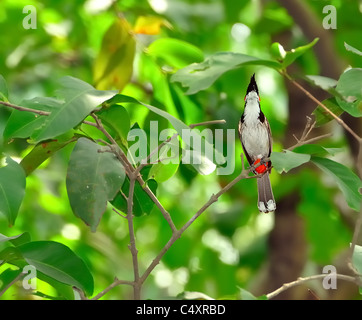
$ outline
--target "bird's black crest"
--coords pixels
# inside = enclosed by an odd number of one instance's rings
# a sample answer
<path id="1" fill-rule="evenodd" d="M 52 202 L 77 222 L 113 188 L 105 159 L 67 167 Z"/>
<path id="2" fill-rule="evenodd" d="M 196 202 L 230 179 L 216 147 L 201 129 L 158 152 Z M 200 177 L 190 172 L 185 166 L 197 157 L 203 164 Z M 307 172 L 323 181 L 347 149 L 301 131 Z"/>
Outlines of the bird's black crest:
<path id="1" fill-rule="evenodd" d="M 257 84 L 255 80 L 255 73 L 251 76 L 250 82 L 248 86 L 246 94 L 247 94 L 252 91 L 257 91 L 255 92 L 259 95 Z"/>

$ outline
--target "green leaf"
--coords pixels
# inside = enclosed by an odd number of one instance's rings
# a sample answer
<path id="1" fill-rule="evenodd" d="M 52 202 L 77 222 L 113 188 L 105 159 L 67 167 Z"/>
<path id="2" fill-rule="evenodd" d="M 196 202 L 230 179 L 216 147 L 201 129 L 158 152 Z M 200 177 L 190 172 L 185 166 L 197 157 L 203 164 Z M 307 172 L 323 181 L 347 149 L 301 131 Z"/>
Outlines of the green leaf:
<path id="1" fill-rule="evenodd" d="M 26 180 L 25 173 L 21 166 L 9 157 L 7 157 L 6 161 L 8 166 L 0 168 L 0 211 L 7 219 L 10 226 L 14 224 L 22 201 L 25 194 L 25 190 Z"/>
<path id="2" fill-rule="evenodd" d="M 134 61 L 136 43 L 130 27 L 127 21 L 123 18 L 118 18 L 109 28 L 104 35 L 100 51 L 95 61 L 93 72 L 94 83 L 96 88 L 101 90 L 110 89 L 114 87 L 121 91 L 129 81 L 132 75 L 133 69 L 133 59 Z"/>
<path id="3" fill-rule="evenodd" d="M 163 182 L 169 179 L 177 172 L 179 165 L 180 161 L 179 148 L 179 142 L 177 137 L 167 143 L 159 150 L 158 157 L 158 163 L 153 164 L 148 174 L 148 179 L 155 179 L 159 183 Z M 170 132 L 169 137 L 172 137 L 174 132 Z"/>
<path id="4" fill-rule="evenodd" d="M 272 152 L 270 157 L 272 162 L 273 167 L 277 170 L 278 173 L 282 173 L 283 171 L 287 172 L 292 169 L 301 165 L 309 161 L 311 157 L 309 154 L 305 154 L 297 153 L 287 150 L 284 152 Z"/>
<path id="5" fill-rule="evenodd" d="M 180 163 L 180 158 L 177 153 L 177 155 L 173 154 L 167 155 L 165 150 L 163 153 L 163 149 L 160 150 L 159 158 L 161 161 L 152 165 L 151 169 L 148 174 L 148 179 L 154 179 L 159 183 L 163 182 L 169 179 L 176 173 Z M 168 160 L 162 160 L 163 158 L 164 157 Z M 164 148 L 168 148 L 167 144 Z M 177 147 L 178 149 L 178 144 Z"/>
<path id="6" fill-rule="evenodd" d="M 60 243 L 52 241 L 33 241 L 35 242 L 30 242 L 17 247 L 20 252 L 28 264 L 33 266 L 42 273 L 63 283 L 77 287 L 85 292 L 89 296 L 93 294 L 94 283 L 92 275 L 83 260 L 78 257 L 70 248 Z"/>
<path id="7" fill-rule="evenodd" d="M 335 88 L 337 84 L 337 80 L 328 77 L 316 75 L 306 75 L 305 78 L 310 82 L 328 92 L 335 94 L 336 92 Z"/>
<path id="8" fill-rule="evenodd" d="M 31 136 L 35 130 L 39 129 L 46 121 L 47 116 L 42 115 L 38 115 L 34 113 L 30 112 L 26 112 L 17 110 L 13 110 L 13 111 L 8 120 L 3 134 L 5 139 L 8 140 L 11 138 L 27 138 Z M 62 104 L 61 101 L 53 98 L 45 97 L 37 97 L 35 98 L 21 101 L 20 106 L 33 109 L 42 111 L 51 112 L 60 108 Z"/>
<path id="9" fill-rule="evenodd" d="M 0 252 L 0 266 L 5 263 L 10 263 L 18 266 L 18 262 L 17 264 L 13 263 L 15 261 L 20 262 L 18 261 L 26 263 L 24 262 L 26 261 L 21 261 L 23 257 L 22 256 L 20 252 L 17 248 L 18 247 L 14 247 L 10 246 L 12 247 L 7 247 L 1 251 Z"/>
<path id="10" fill-rule="evenodd" d="M 149 214 L 154 207 L 154 203 L 146 192 L 138 182 L 136 182 L 134 190 L 133 207 L 133 214 L 136 216 L 141 216 L 145 214 Z M 127 214 L 127 202 L 123 195 L 119 192 L 111 203 L 115 207 L 121 211 Z M 146 183 L 150 189 L 155 195 L 157 188 L 158 184 L 155 180 L 149 179 Z M 122 191 L 124 195 L 129 195 L 129 187 L 130 185 L 128 177 L 127 177 L 122 187 Z"/>
<path id="11" fill-rule="evenodd" d="M 119 138 L 121 143 L 124 147 L 128 146 L 127 136 L 130 129 L 130 117 L 127 111 L 124 107 L 120 105 L 115 104 L 103 109 L 96 114 L 102 121 L 104 123 L 108 126 L 112 128 L 117 134 Z"/>
<path id="12" fill-rule="evenodd" d="M 362 68 L 352 68 L 343 73 L 340 77 L 337 84 L 336 89 L 344 98 L 336 97 L 337 102 L 342 109 L 350 114 L 355 117 L 362 117 Z"/>
<path id="13" fill-rule="evenodd" d="M 151 111 L 155 113 L 168 120 L 177 132 L 181 138 L 190 149 L 194 149 L 195 153 L 201 154 L 200 158 L 205 158 L 204 164 L 211 164 L 214 169 L 216 168 L 215 162 L 219 165 L 225 163 L 225 159 L 223 155 L 213 147 L 213 145 L 204 139 L 201 135 L 196 129 L 192 129 L 180 120 L 176 118 L 168 113 L 162 110 L 151 105 L 146 104 L 139 101 L 134 98 L 119 94 L 110 100 L 111 103 L 134 103 L 142 105 L 146 107 Z M 191 162 L 191 166 L 192 164 L 197 170 L 200 165 Z M 213 170 L 211 171 L 209 166 L 208 171 L 210 174 Z M 205 150 L 211 151 L 213 152 L 205 152 Z M 187 137 L 191 139 L 183 139 Z M 191 138 L 193 135 L 194 139 Z M 201 141 L 201 143 L 197 142 Z"/>
<path id="14" fill-rule="evenodd" d="M 329 113 L 325 111 L 325 109 L 318 105 L 316 109 L 314 110 L 312 114 L 314 115 L 316 123 L 316 127 L 319 127 L 335 119 L 329 114 Z M 322 101 L 323 104 L 332 112 L 337 116 L 339 116 L 344 112 L 342 108 L 339 105 L 336 100 L 337 99 L 333 97 Z"/>
<path id="15" fill-rule="evenodd" d="M 204 59 L 203 52 L 197 47 L 187 42 L 178 39 L 168 38 L 161 38 L 151 43 L 146 52 L 151 56 L 160 60 L 173 67 L 178 68 L 182 68 L 192 63 L 196 62 L 200 62 Z"/>
<path id="16" fill-rule="evenodd" d="M 336 100 L 338 103 L 341 109 L 342 109 L 347 112 L 351 115 L 355 117 L 361 117 L 362 115 L 362 100 L 356 100 L 353 102 L 346 102 L 346 101 L 342 99 L 336 98 Z"/>
<path id="17" fill-rule="evenodd" d="M 34 170 L 46 160 L 50 157 L 54 155 L 55 153 L 69 144 L 74 142 L 81 136 L 72 136 L 71 138 L 69 134 L 64 134 L 66 135 L 61 136 L 54 140 L 45 141 L 36 145 L 22 160 L 20 164 L 23 168 L 25 172 L 26 176 L 30 175 Z"/>
<path id="18" fill-rule="evenodd" d="M 243 54 L 230 52 L 220 52 L 206 58 L 202 63 L 194 63 L 178 71 L 170 77 L 172 82 L 180 82 L 183 86 L 188 88 L 185 94 L 193 94 L 206 89 L 212 85 L 221 75 L 230 70 L 247 65 L 260 65 L 269 67 L 275 69 L 280 69 L 282 65 L 275 61 L 265 60 Z"/>
<path id="19" fill-rule="evenodd" d="M 15 266 L 19 269 L 15 270 L 7 269 L 0 275 L 0 291 L 20 274 L 25 266 L 29 265 L 23 257 L 20 251 L 16 248 L 12 247 L 8 247 L 0 253 L 0 266 L 1 264 L 1 258 L 5 258 L 5 262 L 6 262 Z M 61 297 L 57 297 L 57 299 L 62 299 L 73 300 L 74 298 L 73 289 L 67 284 L 65 284 L 43 273 L 38 269 L 36 271 L 36 278 L 48 283 L 57 290 Z M 4 286 L 1 286 L 2 281 Z M 33 294 L 37 294 L 34 291 Z"/>
<path id="20" fill-rule="evenodd" d="M 20 275 L 22 271 L 19 269 L 14 270 L 10 268 L 6 268 L 0 275 L 0 292 L 3 290 L 9 285 Z"/>
<path id="21" fill-rule="evenodd" d="M 161 162 L 156 164 L 152 165 L 151 169 L 149 173 L 148 179 L 153 179 L 157 181 L 159 183 L 166 181 L 172 177 L 177 171 L 179 166 L 179 162 L 177 163 L 173 163 L 171 162 L 166 164 Z"/>
<path id="22" fill-rule="evenodd" d="M 0 243 L 3 242 L 9 241 L 10 242 L 15 246 L 17 246 L 25 243 L 30 242 L 31 238 L 29 233 L 28 232 L 24 232 L 24 233 L 14 236 L 8 237 L 0 233 Z"/>
<path id="23" fill-rule="evenodd" d="M 72 152 L 69 163 L 66 181 L 66 186 L 71 207 L 75 215 L 82 219 L 86 224 L 90 226 L 92 231 L 95 231 L 103 214 L 106 210 L 107 202 L 113 199 L 123 184 L 125 176 L 124 168 L 112 153 L 108 152 L 108 147 L 102 147 L 95 143 L 85 138 L 80 138 Z"/>
<path id="24" fill-rule="evenodd" d="M 41 127 L 36 130 L 30 137 L 36 142 L 53 138 L 62 134 L 73 128 L 78 124 L 92 111 L 100 104 L 114 96 L 116 92 L 114 91 L 103 91 L 97 90 L 87 83 L 75 78 L 67 76 L 60 80 L 61 87 L 58 91 L 58 95 L 64 98 L 64 102 L 60 107 L 53 110 L 50 115 L 46 117 Z"/>
<path id="25" fill-rule="evenodd" d="M 205 175 L 211 174 L 216 168 L 216 165 L 207 157 L 203 154 L 197 150 L 184 150 L 183 153 L 183 163 L 190 163 L 200 174 Z M 184 160 L 187 159 L 187 161 Z"/>
<path id="26" fill-rule="evenodd" d="M 287 67 L 294 62 L 297 58 L 303 54 L 315 45 L 319 39 L 320 38 L 315 38 L 313 41 L 306 45 L 295 48 L 290 51 L 286 51 L 285 57 L 282 63 L 282 67 L 285 68 Z"/>
<path id="27" fill-rule="evenodd" d="M 314 144 L 305 144 L 294 149 L 293 152 L 305 154 L 316 155 L 320 156 L 331 155 L 335 155 L 335 154 L 343 151 L 343 149 L 341 148 L 327 148 L 320 145 Z"/>
<path id="28" fill-rule="evenodd" d="M 362 97 L 362 86 L 361 88 L 362 80 L 362 68 L 353 68 L 344 72 L 340 77 L 337 84 L 336 88 L 339 93 L 347 100 L 345 101 L 353 101 L 356 99 L 361 99 Z"/>
<path id="29" fill-rule="evenodd" d="M 271 54 L 276 60 L 281 61 L 285 58 L 286 52 L 281 44 L 277 42 L 275 42 L 271 45 L 270 50 Z"/>
<path id="30" fill-rule="evenodd" d="M 7 102 L 8 100 L 8 90 L 6 82 L 3 76 L 0 73 L 0 101 L 4 101 Z"/>
<path id="31" fill-rule="evenodd" d="M 65 300 L 63 299 L 70 300 L 74 300 L 74 294 L 73 289 L 74 288 L 69 285 L 59 281 L 54 278 L 47 275 L 38 270 L 37 271 L 37 275 L 36 275 L 38 279 L 47 283 L 53 287 L 57 291 L 60 296 L 59 297 L 55 297 L 55 299 L 60 299 Z"/>
<path id="32" fill-rule="evenodd" d="M 353 173 L 350 169 L 343 165 L 339 163 L 326 158 L 316 157 L 318 156 L 312 156 L 311 161 L 318 167 L 327 174 L 331 175 L 336 182 L 339 188 L 342 192 L 349 206 L 356 211 L 360 211 L 361 199 L 361 195 L 358 190 L 362 187 L 361 181 L 357 175 Z"/>
<path id="33" fill-rule="evenodd" d="M 362 56 L 362 52 L 355 48 L 345 42 L 344 41 L 344 45 L 346 49 L 346 50 L 354 53 L 358 55 Z"/>

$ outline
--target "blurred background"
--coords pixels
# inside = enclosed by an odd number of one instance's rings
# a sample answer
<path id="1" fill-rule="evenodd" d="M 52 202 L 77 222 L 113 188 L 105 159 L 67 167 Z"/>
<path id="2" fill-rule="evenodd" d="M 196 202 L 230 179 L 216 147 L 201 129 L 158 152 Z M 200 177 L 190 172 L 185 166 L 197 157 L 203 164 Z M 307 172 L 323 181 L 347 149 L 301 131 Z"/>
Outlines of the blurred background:
<path id="1" fill-rule="evenodd" d="M 101 0 L 54 1 L 3 0 L 0 2 L 0 74 L 7 80 L 12 103 L 37 96 L 54 96 L 59 78 L 68 74 L 94 85 L 103 41 L 120 41 L 115 34 L 112 40 L 102 40 L 110 27 L 119 18 L 131 29 L 135 41 L 135 57 L 128 64 L 129 79 L 120 85 L 117 76 L 101 89 L 122 89 L 122 93 L 162 108 L 188 124 L 215 119 L 226 119 L 226 125 L 211 126 L 210 129 L 236 129 L 245 102 L 243 100 L 250 77 L 255 71 L 261 97 L 261 105 L 273 131 L 274 151 L 280 151 L 296 143 L 292 135 L 300 136 L 307 122 L 305 116 L 311 114 L 316 105 L 272 69 L 251 66 L 227 72 L 208 89 L 193 95 L 185 95 L 179 83 L 170 83 L 170 74 L 192 62 L 200 62 L 203 58 L 220 51 L 233 51 L 271 60 L 270 46 L 276 40 L 288 50 L 308 43 L 316 37 L 321 38 L 314 48 L 300 57 L 288 70 L 293 75 L 322 75 L 337 79 L 348 66 L 362 67 L 362 58 L 345 50 L 344 42 L 361 49 L 362 2 L 357 0 Z M 299 277 L 321 273 L 325 265 L 334 265 L 339 273 L 349 274 L 346 259 L 357 215 L 347 205 L 335 183 L 310 164 L 280 175 L 274 171 L 271 176 L 278 211 L 275 214 L 261 214 L 257 211 L 256 179 L 243 180 L 225 194 L 196 221 L 169 250 L 144 284 L 142 297 L 149 299 L 175 298 L 186 291 L 196 291 L 218 299 L 240 298 L 240 287 L 261 296 Z M 53 240 L 66 244 L 87 262 L 95 280 L 95 294 L 113 282 L 114 277 L 131 280 L 133 276 L 131 255 L 127 246 L 129 242 L 127 222 L 108 208 L 95 234 L 72 214 L 65 186 L 66 170 L 73 144 L 66 146 L 27 178 L 26 194 L 15 225 L 9 228 L 4 217 L 0 216 L 0 233 L 11 236 L 28 230 L 33 240 Z M 214 194 L 240 173 L 241 146 L 235 134 L 235 170 L 230 176 L 217 176 L 215 173 L 203 177 L 186 165 L 181 164 L 175 176 L 158 186 L 157 195 L 179 228 Z M 155 207 L 150 215 L 135 218 L 136 239 L 142 273 L 172 235 L 167 223 Z M 324 290 L 319 280 L 282 292 L 276 299 L 360 299 L 357 285 L 338 281 L 337 290 Z M 358 146 L 335 122 L 318 129 L 313 134 L 333 132 L 333 137 L 320 142 L 325 147 L 341 148 L 335 159 L 354 170 Z M 178 39 L 197 47 L 200 61 L 172 61 L 168 64 L 166 43 L 164 60 L 149 53 L 149 47 L 158 38 Z M 0 135 L 1 156 L 22 157 L 30 150 L 26 140 L 4 141 Z M 130 110 L 131 120 L 146 129 L 150 120 L 158 120 L 166 127 L 170 125 L 140 106 Z M 328 15 L 322 11 L 326 5 L 333 5 L 337 12 L 337 29 L 323 29 L 323 20 Z M 24 6 L 33 5 L 36 8 L 36 29 L 24 29 L 23 21 L 28 12 L 23 13 Z M 132 299 L 132 291 L 130 287 L 120 286 L 107 293 L 106 299 Z M 20 287 L 14 286 L 3 297 L 4 299 L 26 298 Z M 304 87 L 322 101 L 328 94 L 300 80 Z M 10 111 L 2 106 L 0 109 L 0 132 L 3 132 Z M 358 118 L 342 117 L 361 136 L 361 123 Z M 52 295 L 53 289 L 45 283 L 38 282 L 39 289 Z"/>

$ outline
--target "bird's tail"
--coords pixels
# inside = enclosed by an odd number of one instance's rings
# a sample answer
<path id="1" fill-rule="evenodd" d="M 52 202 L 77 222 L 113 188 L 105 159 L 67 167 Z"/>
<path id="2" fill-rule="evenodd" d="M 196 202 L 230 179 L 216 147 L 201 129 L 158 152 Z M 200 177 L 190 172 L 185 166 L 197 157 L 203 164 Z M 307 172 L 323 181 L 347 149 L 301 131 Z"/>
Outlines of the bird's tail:
<path id="1" fill-rule="evenodd" d="M 260 212 L 268 213 L 276 210 L 276 205 L 273 194 L 269 177 L 269 173 L 266 173 L 257 179 L 258 193 L 258 208 Z"/>

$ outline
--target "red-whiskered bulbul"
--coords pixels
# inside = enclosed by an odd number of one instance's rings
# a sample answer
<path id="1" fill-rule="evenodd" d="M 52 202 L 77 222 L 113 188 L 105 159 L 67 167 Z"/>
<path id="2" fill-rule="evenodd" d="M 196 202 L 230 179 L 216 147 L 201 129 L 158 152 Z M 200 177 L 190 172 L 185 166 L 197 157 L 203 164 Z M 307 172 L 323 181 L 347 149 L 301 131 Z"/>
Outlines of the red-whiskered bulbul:
<path id="1" fill-rule="evenodd" d="M 245 97 L 245 104 L 244 111 L 240 119 L 238 129 L 239 135 L 245 155 L 250 165 L 255 168 L 253 170 L 254 174 L 259 175 L 257 179 L 258 193 L 258 211 L 268 213 L 276 210 L 276 205 L 273 194 L 269 177 L 269 175 L 271 168 L 271 160 L 265 161 L 264 160 L 270 157 L 272 146 L 272 140 L 270 127 L 268 122 L 260 107 L 260 99 L 257 84 L 255 80 L 255 75 L 254 73 L 250 80 Z M 261 163 L 258 167 L 254 167 L 260 163 Z"/>

